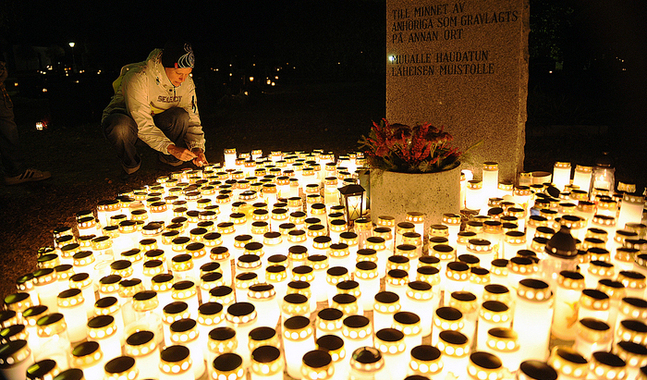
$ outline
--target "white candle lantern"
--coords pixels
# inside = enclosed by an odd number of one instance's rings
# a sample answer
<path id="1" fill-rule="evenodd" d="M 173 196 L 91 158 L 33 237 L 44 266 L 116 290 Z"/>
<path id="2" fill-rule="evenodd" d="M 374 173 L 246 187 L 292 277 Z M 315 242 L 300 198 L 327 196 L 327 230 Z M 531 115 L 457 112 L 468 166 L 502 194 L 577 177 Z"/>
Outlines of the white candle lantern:
<path id="1" fill-rule="evenodd" d="M 577 334 L 575 340 L 574 349 L 588 360 L 590 360 L 593 353 L 600 351 L 610 351 L 613 340 L 613 332 L 607 323 L 601 320 L 592 318 L 582 318 L 577 323 Z"/>
<path id="2" fill-rule="evenodd" d="M 225 149 L 224 152 L 224 168 L 227 169 L 234 169 L 238 166 L 236 166 L 237 153 L 235 148 L 230 148 L 232 149 Z"/>
<path id="3" fill-rule="evenodd" d="M 209 256 L 211 260 L 220 264 L 220 267 L 223 278 L 222 279 L 223 283 L 228 286 L 232 284 L 232 280 L 231 255 L 229 249 L 223 245 L 211 248 Z"/>
<path id="4" fill-rule="evenodd" d="M 478 211 L 484 208 L 487 200 L 483 192 L 483 183 L 481 180 L 473 179 L 468 181 L 465 194 L 465 199 L 466 209 L 471 210 Z"/>
<path id="5" fill-rule="evenodd" d="M 620 271 L 618 276 L 618 280 L 625 286 L 627 296 L 631 297 L 640 298 L 645 298 L 645 291 L 647 290 L 647 286 L 646 277 L 642 273 L 631 271 Z"/>
<path id="6" fill-rule="evenodd" d="M 590 367 L 589 374 L 595 376 L 595 378 L 599 379 L 618 380 L 627 378 L 626 362 L 618 356 L 609 352 L 594 352 L 589 361 Z"/>
<path id="7" fill-rule="evenodd" d="M 557 162 L 554 164 L 552 180 L 553 185 L 561 191 L 564 191 L 565 187 L 570 184 L 571 166 L 571 162 Z"/>
<path id="8" fill-rule="evenodd" d="M 445 291 L 445 295 L 450 294 L 455 291 L 460 291 L 466 287 L 469 279 L 470 267 L 465 263 L 457 261 L 448 263 L 445 272 L 445 281 L 446 285 L 444 289 Z M 445 296 L 445 305 L 449 305 L 449 297 Z"/>
<path id="9" fill-rule="evenodd" d="M 518 335 L 511 328 L 503 327 L 496 327 L 488 330 L 487 334 L 486 343 L 483 351 L 489 352 L 495 355 L 501 359 L 503 365 L 508 371 L 512 372 L 516 371 L 519 367 L 521 360 L 519 349 Z"/>
<path id="10" fill-rule="evenodd" d="M 477 350 L 482 351 L 487 350 L 488 333 L 490 329 L 497 328 L 510 328 L 511 324 L 511 310 L 505 303 L 498 301 L 491 300 L 483 302 L 479 310 L 478 329 L 476 340 L 476 344 Z"/>
<path id="11" fill-rule="evenodd" d="M 467 377 L 467 367 L 469 363 L 470 343 L 469 339 L 463 334 L 457 331 L 443 331 L 439 333 L 438 349 L 443 353 L 442 358 L 444 366 L 441 377 L 445 377 L 449 375 L 453 375 L 460 379 Z"/>
<path id="12" fill-rule="evenodd" d="M 647 347 L 644 345 L 627 341 L 621 341 L 614 345 L 612 352 L 620 357 L 626 363 L 627 379 L 637 378 L 641 370 L 641 368 L 647 366 Z"/>
<path id="13" fill-rule="evenodd" d="M 34 360 L 49 359 L 53 359 L 62 368 L 68 368 L 68 358 L 71 351 L 71 346 L 67 334 L 67 326 L 63 314 L 59 313 L 50 313 L 38 319 L 37 324 L 37 334 L 39 338 L 39 344 L 34 349 Z"/>
<path id="14" fill-rule="evenodd" d="M 423 281 L 412 281 L 407 284 L 406 297 L 401 299 L 402 306 L 401 310 L 412 312 L 419 316 L 420 321 L 419 322 L 421 336 L 426 336 L 431 333 L 432 319 L 433 314 L 428 311 L 431 310 L 436 310 L 439 300 L 439 295 L 435 295 L 432 289 L 432 285 L 430 283 Z"/>
<path id="15" fill-rule="evenodd" d="M 134 358 L 139 372 L 138 376 L 142 378 L 160 378 L 160 373 L 159 369 L 160 361 L 160 356 L 159 347 L 156 342 L 159 340 L 152 331 L 143 330 L 134 333 L 126 338 L 124 348 L 124 353 L 129 356 Z"/>
<path id="16" fill-rule="evenodd" d="M 159 380 L 193 380 L 194 376 L 192 368 L 193 362 L 190 355 L 190 351 L 187 347 L 179 345 L 171 345 L 163 349 L 160 353 L 160 364 L 159 362 L 160 375 Z"/>
<path id="17" fill-rule="evenodd" d="M 108 360 L 121 355 L 121 342 L 124 335 L 123 331 L 119 331 L 113 317 L 109 315 L 101 315 L 94 317 L 87 322 L 88 336 L 88 340 L 98 342 L 101 346 L 104 357 Z"/>
<path id="18" fill-rule="evenodd" d="M 588 373 L 588 361 L 576 351 L 569 347 L 563 346 L 555 346 L 553 349 L 547 363 L 556 370 L 559 375 L 559 379 L 566 379 L 570 380 L 585 379 Z"/>
<path id="19" fill-rule="evenodd" d="M 199 332 L 197 322 L 192 319 L 188 318 L 186 319 L 181 319 L 174 322 L 170 325 L 170 340 L 172 344 L 186 346 L 191 351 L 192 367 L 194 376 L 196 379 L 201 377 L 204 373 L 206 369 L 203 351 L 199 344 Z"/>
<path id="20" fill-rule="evenodd" d="M 272 284 L 264 283 L 260 283 L 249 286 L 247 299 L 255 305 L 257 313 L 262 316 L 262 320 L 258 323 L 271 327 L 275 327 L 279 321 L 280 315 L 280 308 L 276 296 L 276 292 Z"/>
<path id="21" fill-rule="evenodd" d="M 83 342 L 74 347 L 71 358 L 71 367 L 81 369 L 83 372 L 82 377 L 88 379 L 98 379 L 104 377 L 104 366 L 106 362 L 99 343 L 92 341 L 86 341 L 88 342 Z"/>
<path id="22" fill-rule="evenodd" d="M 347 281 L 351 279 L 350 273 L 349 273 L 347 268 L 343 266 L 335 266 L 330 268 L 326 272 L 326 292 L 328 300 L 328 305 L 330 305 L 332 301 L 332 297 L 337 294 L 337 285 L 343 281 Z"/>
<path id="23" fill-rule="evenodd" d="M 35 288 L 39 298 L 40 304 L 47 306 L 50 312 L 56 312 L 58 309 L 57 300 L 58 288 L 56 271 L 52 268 L 37 269 L 33 274 L 34 276 Z"/>
<path id="24" fill-rule="evenodd" d="M 504 369 L 502 361 L 499 357 L 494 354 L 487 352 L 475 352 L 470 354 L 469 361 L 467 368 L 467 375 L 474 379 L 496 379 L 504 377 Z"/>
<path id="25" fill-rule="evenodd" d="M 392 328 L 384 328 L 376 332 L 374 336 L 374 346 L 381 352 L 385 365 L 385 370 L 390 374 L 391 378 L 396 378 L 407 372 L 407 362 L 408 354 L 406 350 L 407 347 L 404 340 L 404 334 L 402 331 Z"/>
<path id="26" fill-rule="evenodd" d="M 424 376 L 428 378 L 439 376 L 443 368 L 443 364 L 440 350 L 434 346 L 428 345 L 419 345 L 409 349 L 410 355 L 409 367 L 407 371 L 408 375 L 417 375 Z"/>
<path id="27" fill-rule="evenodd" d="M 373 330 L 371 326 L 371 322 L 367 317 L 360 315 L 355 315 L 344 318 L 342 328 L 342 338 L 344 341 L 344 345 L 349 352 L 352 350 L 353 352 L 360 347 L 369 346 L 373 345 Z"/>
<path id="28" fill-rule="evenodd" d="M 545 362 L 536 360 L 526 360 L 519 365 L 518 376 L 519 380 L 557 380 L 558 374 L 553 368 Z"/>
<path id="29" fill-rule="evenodd" d="M 551 332 L 557 338 L 568 341 L 575 339 L 578 319 L 577 305 L 581 292 L 585 288 L 584 277 L 578 272 L 566 271 L 562 271 L 559 275 L 556 288 L 554 310 Z"/>
<path id="30" fill-rule="evenodd" d="M 27 373 L 27 369 L 33 364 L 33 355 L 26 340 L 14 340 L 0 345 L 0 375 L 7 379 L 23 379 Z"/>
<path id="31" fill-rule="evenodd" d="M 331 356 L 327 351 L 317 349 L 306 352 L 303 356 L 301 368 L 300 369 L 301 379 L 318 379 L 325 380 L 332 379 L 334 374 L 334 367 Z"/>
<path id="32" fill-rule="evenodd" d="M 219 356 L 226 353 L 232 353 L 236 351 L 238 347 L 238 343 L 235 329 L 227 327 L 216 327 L 209 332 L 208 337 L 208 345 L 207 343 L 208 352 L 206 359 L 210 376 L 213 376 L 213 368 L 212 364 L 214 359 Z"/>
<path id="33" fill-rule="evenodd" d="M 316 343 L 317 350 L 322 350 L 326 352 L 330 355 L 334 369 L 333 375 L 332 379 L 340 380 L 345 379 L 349 372 L 349 361 L 346 357 L 346 352 L 343 339 L 341 337 L 334 335 L 324 335 L 317 338 Z"/>
<path id="34" fill-rule="evenodd" d="M 464 322 L 463 315 L 458 309 L 448 306 L 446 307 L 438 307 L 434 312 L 432 332 L 431 339 L 431 343 L 433 346 L 437 346 L 440 332 L 445 331 L 461 331 L 464 327 Z"/>
<path id="35" fill-rule="evenodd" d="M 591 184 L 591 180 L 593 168 L 590 166 L 576 165 L 574 172 L 573 181 L 573 185 L 580 189 L 580 190 L 584 191 L 588 194 L 590 190 Z"/>
<path id="36" fill-rule="evenodd" d="M 87 337 L 87 329 L 86 325 L 87 317 L 86 309 L 83 296 L 81 289 L 73 288 L 60 292 L 57 298 L 58 310 L 64 315 L 66 323 L 68 324 L 68 336 L 71 342 L 79 342 L 83 340 Z"/>
<path id="37" fill-rule="evenodd" d="M 60 373 L 61 373 L 61 368 L 55 359 L 44 359 L 42 360 L 38 360 L 27 368 L 26 373 L 27 379 L 52 379 Z M 21 376 L 25 376 L 24 372 Z"/>
<path id="38" fill-rule="evenodd" d="M 341 336 L 341 331 L 343 323 L 343 320 L 345 317 L 344 313 L 340 310 L 335 308 L 324 308 L 318 312 L 315 321 L 316 337 L 318 338 L 327 335 L 334 335 Z"/>
<path id="39" fill-rule="evenodd" d="M 621 321 L 616 330 L 614 335 L 614 342 L 629 341 L 640 344 L 645 345 L 647 344 L 647 325 L 643 322 L 639 320 L 633 319 L 630 319 Z"/>
<path id="40" fill-rule="evenodd" d="M 408 350 L 421 344 L 422 344 L 422 335 L 421 319 L 418 314 L 406 311 L 404 312 L 400 311 L 394 315 L 393 328 L 403 333 L 404 335 L 403 340 Z"/>
<path id="41" fill-rule="evenodd" d="M 308 318 L 303 316 L 294 316 L 286 319 L 283 323 L 283 345 L 288 375 L 294 378 L 300 378 L 301 374 L 300 370 L 303 353 L 315 349 L 315 344 L 313 334 L 314 330 L 312 327 Z"/>
<path id="42" fill-rule="evenodd" d="M 516 291 L 516 297 L 513 321 L 513 326 L 514 330 L 518 335 L 518 340 L 521 344 L 521 357 L 528 359 L 545 360 L 548 356 L 549 341 L 550 335 L 551 323 L 553 315 L 553 300 L 550 288 L 546 282 L 535 279 L 524 279 L 520 281 Z"/>
<path id="43" fill-rule="evenodd" d="M 396 313 L 401 310 L 400 298 L 395 292 L 384 291 L 376 294 L 374 298 L 373 313 L 373 326 L 374 330 L 378 330 L 392 326 L 393 316 Z"/>
<path id="44" fill-rule="evenodd" d="M 237 351 L 242 357 L 246 367 L 248 366 L 250 354 L 248 342 L 249 342 L 249 332 L 258 326 L 257 313 L 255 306 L 248 302 L 237 302 L 227 307 L 226 320 L 227 326 L 232 328 L 237 331 L 238 348 Z"/>
<path id="45" fill-rule="evenodd" d="M 605 293 L 596 289 L 583 289 L 578 303 L 578 319 L 587 318 L 596 318 L 607 322 L 609 319 L 610 297 Z"/>
<path id="46" fill-rule="evenodd" d="M 351 294 L 336 294 L 332 299 L 331 307 L 342 311 L 345 316 L 351 315 L 358 314 L 359 310 L 357 298 Z"/>
<path id="47" fill-rule="evenodd" d="M 252 361 L 250 374 L 252 380 L 259 380 L 263 379 L 272 380 L 283 380 L 284 376 L 283 372 L 284 368 L 284 359 L 278 347 L 265 345 L 257 348 L 252 351 L 251 358 Z"/>
<path id="48" fill-rule="evenodd" d="M 329 267 L 328 252 L 325 254 L 312 254 L 307 257 L 307 265 L 313 269 L 314 278 L 311 283 L 312 296 L 316 302 L 320 302 L 327 301 L 326 282 L 326 272 Z"/>
<path id="49" fill-rule="evenodd" d="M 615 278 L 615 270 L 614 265 L 608 262 L 594 260 L 589 262 L 587 269 L 586 267 L 585 284 L 585 288 L 595 288 L 600 280 L 607 279 L 611 279 Z"/>
<path id="50" fill-rule="evenodd" d="M 467 336 L 470 341 L 474 341 L 476 336 L 476 326 L 478 317 L 479 305 L 476 295 L 468 291 L 455 291 L 450 294 L 449 306 L 459 310 L 463 316 L 464 326 L 461 330 L 462 333 Z"/>

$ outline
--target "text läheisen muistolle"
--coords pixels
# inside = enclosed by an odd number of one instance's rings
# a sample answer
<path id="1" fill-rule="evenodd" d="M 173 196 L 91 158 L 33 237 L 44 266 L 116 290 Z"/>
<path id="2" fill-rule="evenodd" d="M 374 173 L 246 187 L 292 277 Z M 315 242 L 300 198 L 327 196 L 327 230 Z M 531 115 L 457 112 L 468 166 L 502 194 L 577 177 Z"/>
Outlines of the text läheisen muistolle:
<path id="1" fill-rule="evenodd" d="M 399 67 L 391 67 L 391 76 L 416 76 L 439 75 L 471 75 L 494 74 L 494 63 L 485 62 L 490 58 L 489 50 L 475 50 L 473 51 L 462 51 L 440 52 L 434 54 L 430 53 L 401 54 L 391 56 L 390 63 Z"/>

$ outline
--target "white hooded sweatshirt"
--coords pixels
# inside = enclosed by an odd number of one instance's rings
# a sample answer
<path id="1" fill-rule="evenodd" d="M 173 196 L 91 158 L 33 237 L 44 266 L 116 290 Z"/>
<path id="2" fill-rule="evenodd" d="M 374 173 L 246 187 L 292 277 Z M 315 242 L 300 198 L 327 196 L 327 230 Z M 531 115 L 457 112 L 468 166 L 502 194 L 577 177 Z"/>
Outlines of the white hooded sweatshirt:
<path id="1" fill-rule="evenodd" d="M 146 61 L 127 65 L 122 68 L 119 78 L 112 83 L 115 93 L 110 103 L 103 111 L 102 120 L 112 113 L 118 112 L 131 116 L 138 126 L 138 137 L 152 148 L 165 154 L 169 154 L 167 147 L 174 143 L 154 124 L 153 116 L 173 107 L 179 107 L 185 109 L 189 115 L 189 127 L 185 138 L 187 149 L 200 148 L 205 151 L 205 141 L 197 106 L 194 83 L 190 75 L 180 86 L 175 87 L 168 78 L 161 62 L 162 49 L 155 49 L 149 55 Z"/>

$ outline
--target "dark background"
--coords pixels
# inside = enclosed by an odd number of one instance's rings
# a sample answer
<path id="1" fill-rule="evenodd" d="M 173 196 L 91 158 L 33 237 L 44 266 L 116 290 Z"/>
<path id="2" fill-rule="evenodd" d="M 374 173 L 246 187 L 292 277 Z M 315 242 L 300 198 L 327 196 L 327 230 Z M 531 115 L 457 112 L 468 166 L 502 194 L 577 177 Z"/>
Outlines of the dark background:
<path id="1" fill-rule="evenodd" d="M 42 81 L 53 82 L 64 66 L 85 70 L 84 83 L 71 89 L 64 89 L 62 95 L 71 98 L 70 106 L 78 105 L 74 96 L 84 100 L 89 111 L 102 108 L 111 93 L 110 83 L 123 64 L 144 60 L 153 47 L 161 47 L 168 38 L 183 37 L 192 42 L 197 56 L 195 75 L 201 86 L 203 106 L 228 94 L 235 95 L 243 88 L 248 77 L 265 78 L 281 66 L 281 80 L 320 80 L 333 81 L 364 80 L 385 81 L 385 1 L 374 0 L 182 1 L 106 1 L 92 4 L 85 1 L 35 1 L 3 0 L 0 10 L 0 47 L 11 68 L 21 81 L 20 95 L 37 96 Z M 607 0 L 531 0 L 529 126 L 548 125 L 603 125 L 644 123 L 646 50 L 646 2 L 642 0 L 611 1 Z M 49 60 L 53 69 L 48 75 L 37 76 L 34 69 L 24 70 L 24 61 L 43 65 Z M 87 115 L 79 115 L 72 123 L 91 122 Z M 73 50 L 67 43 L 71 41 L 77 43 Z M 40 55 L 33 47 L 41 47 Z"/>

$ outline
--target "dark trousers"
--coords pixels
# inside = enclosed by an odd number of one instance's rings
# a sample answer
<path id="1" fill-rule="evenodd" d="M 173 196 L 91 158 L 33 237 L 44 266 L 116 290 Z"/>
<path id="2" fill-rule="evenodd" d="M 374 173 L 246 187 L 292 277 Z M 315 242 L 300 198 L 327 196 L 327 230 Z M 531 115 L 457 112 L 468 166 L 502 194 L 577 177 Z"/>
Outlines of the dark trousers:
<path id="1" fill-rule="evenodd" d="M 138 128 L 133 118 L 128 115 L 121 113 L 113 113 L 105 118 L 102 124 L 103 131 L 106 138 L 115 149 L 120 160 L 124 168 L 135 168 L 139 166 L 141 161 L 135 145 L 138 139 Z M 155 126 L 161 130 L 176 146 L 186 148 L 185 137 L 188 129 L 189 117 L 187 111 L 181 108 L 173 107 L 153 117 Z M 171 160 L 176 159 L 168 156 Z"/>
<path id="2" fill-rule="evenodd" d="M 6 176 L 11 177 L 19 175 L 23 173 L 25 169 L 24 164 L 24 157 L 20 148 L 19 143 L 18 131 L 17 126 L 14 120 L 13 105 L 10 98 L 4 91 L 0 91 L 0 152 L 2 167 Z"/>

